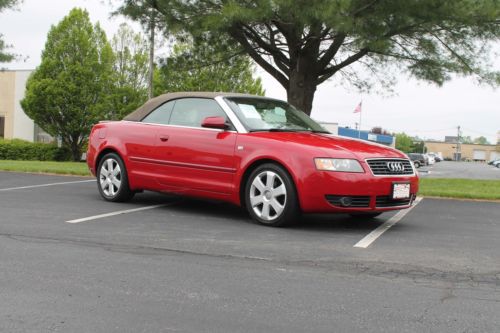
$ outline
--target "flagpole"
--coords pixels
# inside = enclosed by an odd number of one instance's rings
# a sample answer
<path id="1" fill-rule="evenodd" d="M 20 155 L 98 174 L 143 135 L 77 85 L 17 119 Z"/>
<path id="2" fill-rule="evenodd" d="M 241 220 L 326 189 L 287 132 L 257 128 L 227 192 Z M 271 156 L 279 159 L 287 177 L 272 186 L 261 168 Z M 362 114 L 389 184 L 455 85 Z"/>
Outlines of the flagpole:
<path id="1" fill-rule="evenodd" d="M 362 109 L 360 109 L 359 116 L 359 122 L 358 135 L 358 139 L 360 139 L 361 135 L 361 130 L 362 114 Z M 361 106 L 362 104 L 362 98 L 360 104 Z"/>

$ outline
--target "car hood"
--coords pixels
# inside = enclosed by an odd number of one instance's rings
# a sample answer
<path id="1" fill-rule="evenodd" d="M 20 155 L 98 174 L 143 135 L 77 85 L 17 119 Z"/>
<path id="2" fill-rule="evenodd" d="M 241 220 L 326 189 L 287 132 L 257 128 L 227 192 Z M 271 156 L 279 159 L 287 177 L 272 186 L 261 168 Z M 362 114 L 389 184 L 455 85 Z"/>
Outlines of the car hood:
<path id="1" fill-rule="evenodd" d="M 322 151 L 325 155 L 321 157 L 355 158 L 361 160 L 372 158 L 407 158 L 407 156 L 399 150 L 379 144 L 358 139 L 348 138 L 330 134 L 303 132 L 254 132 L 249 135 L 281 141 L 285 144 L 290 144 L 313 147 Z"/>

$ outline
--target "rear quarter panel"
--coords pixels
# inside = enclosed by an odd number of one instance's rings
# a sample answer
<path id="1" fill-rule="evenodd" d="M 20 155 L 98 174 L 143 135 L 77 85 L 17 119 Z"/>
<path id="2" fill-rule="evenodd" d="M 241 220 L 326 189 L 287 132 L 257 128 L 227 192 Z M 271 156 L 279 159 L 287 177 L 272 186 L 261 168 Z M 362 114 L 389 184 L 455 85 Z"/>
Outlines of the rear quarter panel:
<path id="1" fill-rule="evenodd" d="M 134 122 L 118 121 L 120 122 L 102 122 L 94 126 L 89 137 L 89 141 L 87 155 L 87 164 L 93 175 L 96 175 L 99 159 L 104 151 L 111 150 L 117 153 L 122 158 L 129 175 L 129 181 L 131 189 L 136 189 L 138 186 L 136 177 L 131 176 L 130 171 L 133 169 L 129 159 L 129 150 L 127 146 L 127 142 L 130 142 L 132 138 L 130 136 L 137 132 L 138 128 L 134 128 Z"/>

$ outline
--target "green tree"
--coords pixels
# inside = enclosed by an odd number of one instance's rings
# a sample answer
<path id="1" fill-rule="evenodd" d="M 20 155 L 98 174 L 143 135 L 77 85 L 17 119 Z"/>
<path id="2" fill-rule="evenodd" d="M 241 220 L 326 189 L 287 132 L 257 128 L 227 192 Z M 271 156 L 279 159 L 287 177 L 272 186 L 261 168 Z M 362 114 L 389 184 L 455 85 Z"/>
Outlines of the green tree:
<path id="1" fill-rule="evenodd" d="M 9 62 L 13 60 L 16 56 L 14 54 L 6 52 L 6 49 L 10 48 L 9 47 L 5 42 L 2 37 L 4 36 L 0 33 L 0 63 L 5 62 Z M 0 13 L 5 9 L 13 8 L 15 6 L 20 3 L 20 0 L 0 0 Z"/>
<path id="2" fill-rule="evenodd" d="M 410 151 L 408 152 L 415 153 L 425 153 L 425 145 L 424 141 L 419 140 L 415 138 L 413 138 L 413 144 Z"/>
<path id="3" fill-rule="evenodd" d="M 463 136 L 460 138 L 460 142 L 466 144 L 472 144 L 473 142 L 472 138 L 470 137 L 472 136 Z"/>
<path id="4" fill-rule="evenodd" d="M 166 19 L 162 13 L 157 10 L 157 0 L 123 0 L 122 4 L 113 14 L 115 15 L 120 14 L 130 18 L 139 22 L 147 33 L 149 37 L 149 61 L 148 84 L 148 97 L 153 98 L 154 82 L 154 60 L 156 33 L 157 30 L 162 30 L 166 32 L 167 27 L 166 23 Z"/>
<path id="5" fill-rule="evenodd" d="M 380 82 L 390 89 L 395 78 L 395 73 L 402 71 L 414 77 L 441 85 L 455 73 L 474 76 L 482 81 L 494 84 L 500 83 L 500 73 L 488 67 L 492 59 L 488 46 L 500 37 L 500 6 L 498 0 L 330 0 L 299 1 L 283 0 L 151 0 L 156 11 L 166 17 L 171 29 L 178 27 L 194 35 L 217 35 L 239 44 L 249 56 L 280 83 L 286 89 L 289 102 L 310 115 L 316 87 L 333 76 L 339 76 L 363 91 Z"/>
<path id="6" fill-rule="evenodd" d="M 172 55 L 161 62 L 156 76 L 155 91 L 156 95 L 166 92 L 185 91 L 222 91 L 248 93 L 259 95 L 264 94 L 260 78 L 253 79 L 254 67 L 250 58 L 239 53 L 239 48 L 212 40 L 198 40 L 193 43 L 189 42 L 177 43 L 173 49 Z M 231 58 L 226 56 L 232 54 Z"/>
<path id="7" fill-rule="evenodd" d="M 405 153 L 409 153 L 413 151 L 412 149 L 413 147 L 413 140 L 411 137 L 404 133 L 399 133 L 395 134 L 396 143 L 395 148 Z"/>
<path id="8" fill-rule="evenodd" d="M 60 137 L 64 145 L 70 148 L 74 160 L 80 160 L 82 148 L 85 143 L 92 125 L 107 116 L 111 108 L 108 97 L 114 86 L 113 80 L 114 76 L 113 69 L 114 58 L 112 49 L 108 42 L 105 34 L 98 24 L 92 25 L 87 11 L 75 7 L 57 26 L 52 26 L 48 34 L 40 65 L 36 69 L 27 82 L 26 95 L 21 104 L 26 114 L 30 117 L 47 132 L 53 136 Z"/>
<path id="9" fill-rule="evenodd" d="M 147 40 L 140 33 L 136 33 L 125 23 L 120 26 L 111 43 L 115 56 L 114 70 L 116 75 L 116 85 L 111 97 L 113 105 L 114 114 L 111 115 L 111 119 L 119 119 L 131 112 L 144 103 L 147 98 L 148 60 L 149 45 Z"/>
<path id="10" fill-rule="evenodd" d="M 485 145 L 486 144 L 490 144 L 486 137 L 482 136 L 478 137 L 473 140 L 473 143 L 477 144 L 481 144 Z"/>

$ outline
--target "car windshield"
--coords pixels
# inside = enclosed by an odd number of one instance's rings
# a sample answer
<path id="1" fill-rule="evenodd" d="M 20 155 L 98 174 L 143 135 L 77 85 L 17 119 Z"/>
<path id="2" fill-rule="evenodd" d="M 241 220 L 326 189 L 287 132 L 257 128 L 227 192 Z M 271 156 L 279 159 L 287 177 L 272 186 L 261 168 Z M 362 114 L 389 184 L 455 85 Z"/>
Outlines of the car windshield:
<path id="1" fill-rule="evenodd" d="M 310 118 L 304 113 L 296 109 L 292 106 L 284 102 L 270 99 L 245 97 L 234 97 L 225 99 L 248 131 L 252 132 L 261 131 L 307 131 L 321 133 L 330 133 Z"/>

